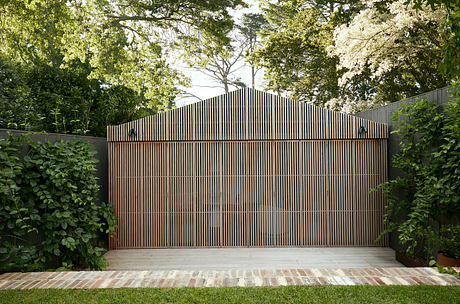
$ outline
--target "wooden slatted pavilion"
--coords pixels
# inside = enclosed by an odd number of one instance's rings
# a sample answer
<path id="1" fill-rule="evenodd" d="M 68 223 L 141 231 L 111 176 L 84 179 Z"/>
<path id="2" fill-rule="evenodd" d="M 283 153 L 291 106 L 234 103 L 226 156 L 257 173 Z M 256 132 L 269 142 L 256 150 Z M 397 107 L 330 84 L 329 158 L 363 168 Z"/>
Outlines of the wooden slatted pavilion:
<path id="1" fill-rule="evenodd" d="M 115 208 L 118 219 L 117 239 L 111 240 L 111 248 L 228 247 L 387 246 L 387 238 L 374 242 L 383 228 L 384 197 L 381 191 L 369 193 L 370 189 L 387 180 L 387 125 L 340 113 L 251 89 L 243 89 L 166 112 L 116 126 L 108 126 L 109 158 L 109 199 Z"/>

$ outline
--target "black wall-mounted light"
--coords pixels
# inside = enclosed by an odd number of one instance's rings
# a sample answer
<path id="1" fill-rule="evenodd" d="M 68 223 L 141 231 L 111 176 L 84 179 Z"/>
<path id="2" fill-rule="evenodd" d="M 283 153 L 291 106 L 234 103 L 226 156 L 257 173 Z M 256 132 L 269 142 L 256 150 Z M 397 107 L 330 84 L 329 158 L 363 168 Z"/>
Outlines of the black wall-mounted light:
<path id="1" fill-rule="evenodd" d="M 135 137 L 137 135 L 136 130 L 133 128 L 129 130 L 128 135 L 130 136 L 134 135 Z"/>
<path id="2" fill-rule="evenodd" d="M 359 130 L 359 134 L 367 133 L 368 131 L 366 127 L 364 126 L 360 126 Z"/>

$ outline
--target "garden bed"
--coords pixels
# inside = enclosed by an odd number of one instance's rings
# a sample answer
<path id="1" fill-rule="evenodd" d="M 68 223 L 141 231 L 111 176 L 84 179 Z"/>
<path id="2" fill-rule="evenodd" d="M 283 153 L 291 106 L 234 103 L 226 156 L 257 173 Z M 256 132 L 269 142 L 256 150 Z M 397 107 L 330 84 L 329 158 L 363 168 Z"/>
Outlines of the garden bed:
<path id="1" fill-rule="evenodd" d="M 397 261 L 401 263 L 405 266 L 408 267 L 426 267 L 428 266 L 428 262 L 424 259 L 420 257 L 416 256 L 408 256 L 405 252 L 401 251 L 396 251 L 395 253 L 395 257 Z"/>

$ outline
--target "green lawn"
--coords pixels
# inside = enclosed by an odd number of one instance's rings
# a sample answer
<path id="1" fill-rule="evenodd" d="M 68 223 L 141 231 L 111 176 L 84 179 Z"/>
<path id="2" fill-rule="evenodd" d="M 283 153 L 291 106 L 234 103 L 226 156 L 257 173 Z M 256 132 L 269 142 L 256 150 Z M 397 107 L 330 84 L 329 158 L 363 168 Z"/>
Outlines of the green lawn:
<path id="1" fill-rule="evenodd" d="M 91 303 L 220 303 L 228 304 L 233 303 L 427 303 L 431 304 L 440 303 L 444 304 L 453 303 L 460 303 L 460 286 L 453 287 L 449 286 L 324 286 L 318 287 L 291 286 L 273 288 L 269 287 L 249 288 L 203 288 L 149 289 L 145 288 L 133 289 L 107 289 L 85 290 L 58 290 L 54 289 L 42 290 L 12 290 L 0 291 L 0 303 L 76 303 L 80 304 Z"/>

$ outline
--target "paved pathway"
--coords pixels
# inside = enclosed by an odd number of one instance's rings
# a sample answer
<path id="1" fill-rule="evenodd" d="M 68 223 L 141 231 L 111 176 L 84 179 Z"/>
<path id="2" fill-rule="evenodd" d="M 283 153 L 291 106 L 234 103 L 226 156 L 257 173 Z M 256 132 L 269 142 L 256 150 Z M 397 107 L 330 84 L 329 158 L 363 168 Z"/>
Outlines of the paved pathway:
<path id="1" fill-rule="evenodd" d="M 111 250 L 104 255 L 110 265 L 106 270 L 194 270 L 198 269 L 203 270 L 261 269 L 293 269 L 316 268 L 361 268 L 384 267 L 402 267 L 403 265 L 396 261 L 394 250 L 380 247 L 323 247 L 321 248 L 207 248 L 185 249 L 137 249 Z"/>
<path id="2" fill-rule="evenodd" d="M 398 268 L 363 268 L 319 269 L 247 270 L 211 271 L 93 271 L 69 272 L 4 273 L 0 275 L 0 289 L 69 288 L 75 289 L 98 288 L 170 287 L 206 287 L 239 286 L 243 287 L 254 286 L 314 285 L 460 285 L 460 281 L 451 275 L 439 273 L 435 268 Z"/>

